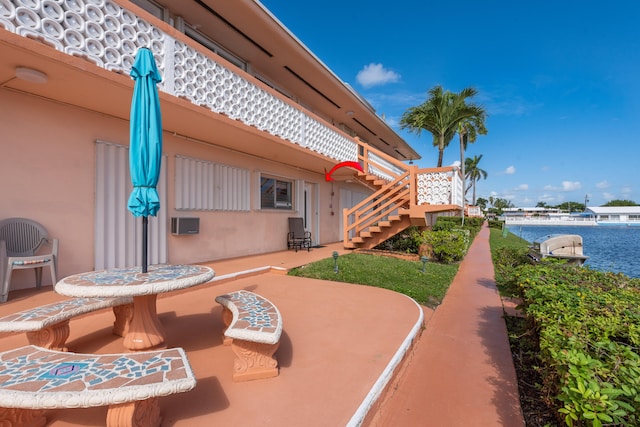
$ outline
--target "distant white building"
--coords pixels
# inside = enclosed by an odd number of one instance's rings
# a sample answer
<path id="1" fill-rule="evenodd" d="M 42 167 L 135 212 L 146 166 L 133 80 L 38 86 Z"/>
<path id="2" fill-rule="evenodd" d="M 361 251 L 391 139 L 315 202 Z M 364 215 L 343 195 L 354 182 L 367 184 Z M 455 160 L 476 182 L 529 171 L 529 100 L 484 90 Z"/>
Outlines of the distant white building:
<path id="1" fill-rule="evenodd" d="M 503 215 L 499 218 L 504 220 L 507 225 L 541 225 L 545 226 L 564 225 L 589 226 L 597 225 L 592 215 L 578 214 L 572 214 L 564 212 L 557 208 L 541 207 L 526 207 L 522 208 L 508 208 L 503 210 Z"/>
<path id="2" fill-rule="evenodd" d="M 617 206 L 613 207 L 590 207 L 586 209 L 585 214 L 588 214 L 594 217 L 597 225 L 604 225 L 602 226 L 614 225 L 640 226 L 640 206 Z"/>

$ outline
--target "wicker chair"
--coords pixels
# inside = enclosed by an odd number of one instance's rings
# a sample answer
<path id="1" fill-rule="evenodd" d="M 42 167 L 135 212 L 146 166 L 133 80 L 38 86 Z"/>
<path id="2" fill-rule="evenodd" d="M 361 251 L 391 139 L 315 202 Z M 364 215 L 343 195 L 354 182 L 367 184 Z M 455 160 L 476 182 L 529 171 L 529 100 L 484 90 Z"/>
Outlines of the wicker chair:
<path id="1" fill-rule="evenodd" d="M 23 218 L 8 218 L 0 221 L 0 280 L 2 280 L 2 287 L 0 291 L 0 302 L 6 302 L 10 286 L 12 271 L 18 269 L 35 269 L 36 279 L 36 287 L 40 289 L 42 282 L 42 269 L 47 266 L 50 268 L 52 283 L 56 284 L 56 273 L 58 249 L 58 239 L 50 239 L 45 228 L 37 222 Z"/>

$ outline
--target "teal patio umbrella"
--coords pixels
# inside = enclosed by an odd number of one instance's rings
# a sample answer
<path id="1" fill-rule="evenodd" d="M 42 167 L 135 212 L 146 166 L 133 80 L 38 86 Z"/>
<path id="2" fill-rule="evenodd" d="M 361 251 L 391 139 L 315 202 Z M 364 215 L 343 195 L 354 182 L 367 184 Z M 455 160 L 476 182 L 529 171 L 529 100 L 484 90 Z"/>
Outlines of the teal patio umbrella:
<path id="1" fill-rule="evenodd" d="M 143 242 L 142 253 L 142 272 L 147 273 L 148 221 L 148 216 L 156 216 L 160 206 L 159 196 L 156 188 L 160 172 L 162 151 L 162 125 L 160 105 L 157 84 L 162 80 L 157 68 L 152 52 L 148 49 L 142 48 L 138 52 L 130 74 L 135 82 L 130 115 L 130 148 L 129 152 L 130 172 L 133 189 L 128 201 L 128 209 L 136 217 L 142 216 L 142 238 Z"/>

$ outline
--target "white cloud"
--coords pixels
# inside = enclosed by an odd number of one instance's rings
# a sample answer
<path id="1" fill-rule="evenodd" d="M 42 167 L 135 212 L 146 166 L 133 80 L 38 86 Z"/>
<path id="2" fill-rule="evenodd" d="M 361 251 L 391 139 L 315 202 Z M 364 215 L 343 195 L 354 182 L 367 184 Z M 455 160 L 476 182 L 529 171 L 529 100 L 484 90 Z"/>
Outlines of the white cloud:
<path id="1" fill-rule="evenodd" d="M 563 191 L 573 191 L 581 189 L 581 183 L 576 181 L 577 182 L 563 181 L 562 183 L 562 187 Z"/>
<path id="2" fill-rule="evenodd" d="M 610 201 L 616 198 L 614 194 L 606 192 L 603 193 L 603 197 L 606 201 Z"/>
<path id="3" fill-rule="evenodd" d="M 517 191 L 525 191 L 529 189 L 529 188 L 528 184 L 521 184 L 514 189 Z"/>
<path id="4" fill-rule="evenodd" d="M 363 67 L 362 71 L 359 71 L 356 77 L 357 82 L 366 88 L 379 85 L 398 82 L 401 76 L 396 72 L 386 69 L 381 63 L 371 63 Z"/>
<path id="5" fill-rule="evenodd" d="M 563 181 L 560 187 L 556 187 L 551 185 L 546 185 L 543 189 L 547 191 L 560 192 L 566 192 L 575 191 L 581 189 L 582 186 L 580 182 Z"/>
<path id="6" fill-rule="evenodd" d="M 504 172 L 505 174 L 510 175 L 515 174 L 516 170 L 516 168 L 514 166 L 510 166 L 506 168 Z"/>
<path id="7" fill-rule="evenodd" d="M 627 186 L 625 186 L 621 188 L 620 192 L 625 196 L 627 196 L 633 193 L 632 189 L 629 187 Z"/>
<path id="8" fill-rule="evenodd" d="M 610 187 L 609 183 L 605 180 L 596 184 L 596 188 L 601 189 L 605 189 Z"/>

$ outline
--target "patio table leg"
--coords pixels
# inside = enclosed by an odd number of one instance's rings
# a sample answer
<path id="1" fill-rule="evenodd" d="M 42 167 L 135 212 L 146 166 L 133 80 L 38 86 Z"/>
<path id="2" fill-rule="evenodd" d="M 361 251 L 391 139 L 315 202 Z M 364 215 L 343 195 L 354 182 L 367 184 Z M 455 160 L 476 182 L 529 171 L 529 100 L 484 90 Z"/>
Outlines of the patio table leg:
<path id="1" fill-rule="evenodd" d="M 146 350 L 158 347 L 165 342 L 165 334 L 156 312 L 156 304 L 157 294 L 149 295 L 137 296 L 133 298 L 133 313 L 129 328 L 124 339 L 124 346 L 130 350 L 135 351 Z"/>

